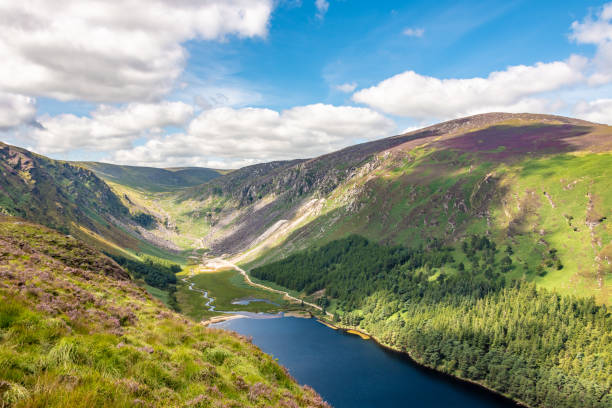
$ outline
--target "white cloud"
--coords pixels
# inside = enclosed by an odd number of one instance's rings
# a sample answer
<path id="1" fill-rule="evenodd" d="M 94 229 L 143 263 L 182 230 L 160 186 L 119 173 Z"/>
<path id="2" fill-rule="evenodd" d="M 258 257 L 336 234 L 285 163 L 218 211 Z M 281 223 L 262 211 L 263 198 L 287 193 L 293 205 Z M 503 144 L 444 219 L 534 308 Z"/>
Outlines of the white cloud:
<path id="1" fill-rule="evenodd" d="M 326 0 L 315 0 L 315 5 L 317 9 L 317 17 L 321 19 L 324 18 L 324 17 L 328 10 L 329 6 L 329 2 Z"/>
<path id="2" fill-rule="evenodd" d="M 612 41 L 612 25 L 610 21 L 612 18 L 612 3 L 607 3 L 597 14 L 595 18 L 591 16 L 586 17 L 582 22 L 574 21 L 571 26 L 572 30 L 570 37 L 580 43 L 584 43 L 599 44 L 608 41 Z"/>
<path id="3" fill-rule="evenodd" d="M 223 40 L 228 34 L 243 37 L 265 36 L 273 4 L 273 0 L 128 0 L 122 1 L 92 0 L 85 2 L 78 0 L 33 0 L 29 1 L 0 1 L 0 89 L 19 94 L 50 97 L 61 100 L 77 99 L 101 102 L 126 102 L 158 99 L 172 89 L 174 82 L 183 70 L 187 54 L 181 43 L 190 39 Z"/>
<path id="4" fill-rule="evenodd" d="M 598 99 L 590 102 L 583 101 L 577 104 L 574 109 L 574 114 L 578 117 L 585 120 L 612 125 L 612 99 Z"/>
<path id="5" fill-rule="evenodd" d="M 122 163 L 145 164 L 160 166 L 195 165 L 225 167 L 237 167 L 253 163 L 292 158 L 307 158 L 330 152 L 365 139 L 370 139 L 389 135 L 395 128 L 393 121 L 376 112 L 366 108 L 316 104 L 296 107 L 280 112 L 268 109 L 251 108 L 235 109 L 226 107 L 208 110 L 203 112 L 191 122 L 186 133 L 170 135 L 147 141 L 144 145 L 118 151 L 109 158 L 112 162 Z"/>
<path id="6" fill-rule="evenodd" d="M 465 79 L 441 79 L 420 75 L 413 71 L 407 71 L 387 79 L 372 87 L 358 91 L 352 97 L 356 102 L 363 103 L 387 113 L 423 120 L 451 118 L 470 114 L 495 110 L 511 111 L 518 108 L 532 108 L 537 104 L 530 96 L 557 90 L 584 81 L 582 71 L 587 62 L 585 58 L 573 55 L 568 60 L 549 63 L 538 63 L 532 66 L 519 65 L 509 67 L 503 71 L 492 72 L 485 78 L 480 77 Z M 541 100 L 537 105 L 542 106 Z"/>
<path id="7" fill-rule="evenodd" d="M 32 121 L 36 113 L 36 102 L 34 98 L 8 93 L 0 92 L 0 129 L 5 129 L 17 126 L 21 124 L 27 123 Z"/>
<path id="8" fill-rule="evenodd" d="M 425 31 L 423 28 L 406 28 L 403 32 L 404 35 L 412 37 L 421 37 L 424 35 Z"/>
<path id="9" fill-rule="evenodd" d="M 594 44 L 598 47 L 592 62 L 593 68 L 593 72 L 589 79 L 590 85 L 600 85 L 612 81 L 612 3 L 607 3 L 597 14 L 595 18 L 589 16 L 583 20 L 583 22 L 574 21 L 571 26 L 572 30 L 570 37 L 578 43 L 587 44 Z"/>
<path id="10" fill-rule="evenodd" d="M 64 153 L 78 149 L 96 151 L 110 151 L 118 149 L 131 147 L 134 140 L 142 136 L 160 133 L 165 126 L 183 126 L 193 115 L 193 107 L 181 102 L 164 102 L 157 104 L 132 103 L 122 108 L 111 107 L 102 105 L 92 112 L 89 117 L 79 117 L 72 114 L 64 114 L 52 117 L 48 116 L 43 116 L 37 119 L 41 127 L 33 127 L 26 133 L 20 136 L 26 138 L 35 145 L 35 149 L 39 152 L 47 154 L 52 153 Z"/>
<path id="11" fill-rule="evenodd" d="M 345 93 L 350 93 L 354 91 L 357 87 L 357 84 L 354 82 L 350 83 L 346 83 L 339 85 L 335 86 L 335 89 Z"/>

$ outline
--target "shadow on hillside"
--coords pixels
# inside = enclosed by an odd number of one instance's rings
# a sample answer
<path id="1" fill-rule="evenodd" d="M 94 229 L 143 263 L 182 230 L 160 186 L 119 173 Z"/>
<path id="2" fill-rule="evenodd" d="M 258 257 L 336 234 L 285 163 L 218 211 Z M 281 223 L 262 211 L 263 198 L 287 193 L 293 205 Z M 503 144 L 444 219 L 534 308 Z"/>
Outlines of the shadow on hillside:
<path id="1" fill-rule="evenodd" d="M 508 157 L 526 154 L 546 154 L 575 151 L 589 147 L 592 143 L 589 137 L 583 137 L 593 132 L 594 127 L 585 125 L 559 124 L 549 125 L 536 124 L 524 126 L 516 126 L 502 125 L 494 126 L 437 142 L 437 147 L 459 150 L 467 152 L 484 153 L 494 158 L 503 159 Z"/>

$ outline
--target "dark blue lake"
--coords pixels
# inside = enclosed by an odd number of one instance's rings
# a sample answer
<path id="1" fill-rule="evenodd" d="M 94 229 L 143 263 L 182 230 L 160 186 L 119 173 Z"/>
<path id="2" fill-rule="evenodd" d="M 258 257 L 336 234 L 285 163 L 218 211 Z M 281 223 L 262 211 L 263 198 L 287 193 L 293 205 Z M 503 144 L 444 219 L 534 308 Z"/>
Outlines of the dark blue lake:
<path id="1" fill-rule="evenodd" d="M 310 385 L 327 401 L 336 408 L 362 408 L 413 407 L 417 408 L 442 407 L 478 408 L 483 407 L 518 407 L 513 403 L 472 384 L 465 383 L 420 367 L 402 355 L 383 349 L 372 341 L 366 341 L 356 336 L 330 329 L 312 319 L 286 318 L 256 319 L 244 318 L 223 322 L 215 326 L 253 337 L 253 343 L 259 346 L 263 351 L 276 357 L 281 365 L 286 366 L 299 383 Z"/>

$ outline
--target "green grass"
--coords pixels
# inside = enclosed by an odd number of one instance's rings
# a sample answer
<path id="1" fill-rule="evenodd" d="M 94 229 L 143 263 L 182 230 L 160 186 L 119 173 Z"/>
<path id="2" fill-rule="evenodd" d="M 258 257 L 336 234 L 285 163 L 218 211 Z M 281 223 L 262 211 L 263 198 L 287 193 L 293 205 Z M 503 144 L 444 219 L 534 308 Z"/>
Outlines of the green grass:
<path id="1" fill-rule="evenodd" d="M 612 178 L 612 154 L 588 154 L 584 155 L 559 155 L 548 158 L 528 160 L 511 169 L 511 193 L 520 199 L 529 198 L 528 193 L 533 192 L 531 200 L 534 204 L 534 210 L 527 218 L 527 231 L 514 238 L 518 243 L 516 254 L 534 267 L 540 262 L 534 254 L 534 250 L 544 253 L 551 248 L 556 249 L 564 265 L 563 269 L 548 268 L 545 276 L 530 276 L 540 286 L 579 296 L 595 295 L 600 302 L 612 302 L 612 295 L 605 284 L 600 287 L 598 280 L 598 273 L 604 281 L 609 280 L 612 271 L 605 261 L 600 263 L 601 268 L 598 272 L 596 258 L 605 259 L 606 245 L 610 242 L 612 225 L 609 219 L 599 222 L 592 234 L 586 222 L 609 217 L 612 206 L 612 190 L 609 183 Z M 590 210 L 588 194 L 592 195 L 592 207 Z M 554 208 L 550 203 L 544 192 L 548 194 L 552 200 Z"/>
<path id="2" fill-rule="evenodd" d="M 167 291 L 144 284 L 145 289 L 153 296 L 161 301 L 167 306 L 168 306 L 169 299 L 169 295 Z"/>
<path id="3" fill-rule="evenodd" d="M 315 393 L 298 385 L 274 360 L 242 337 L 222 330 L 206 328 L 170 311 L 124 276 L 119 276 L 108 258 L 77 241 L 43 227 L 0 217 L 0 362 L 0 407 L 149 407 L 218 406 L 324 407 Z"/>
<path id="4" fill-rule="evenodd" d="M 298 298 L 303 295 L 303 294 L 297 291 L 289 289 L 278 284 L 274 282 L 262 280 L 255 277 L 249 274 L 251 280 L 255 283 L 263 284 L 264 285 L 273 289 L 278 290 L 284 291 L 290 294 L 291 296 L 298 297 Z"/>
<path id="5" fill-rule="evenodd" d="M 376 170 L 376 179 L 370 173 L 341 184 L 328 196 L 324 209 L 319 216 L 273 243 L 265 242 L 260 245 L 262 250 L 249 256 L 246 266 L 253 267 L 283 258 L 294 251 L 320 245 L 356 233 L 378 242 L 415 247 L 426 244 L 434 237 L 452 245 L 463 237 L 473 234 L 490 236 L 501 249 L 511 244 L 515 253 L 512 258 L 517 267 L 507 274 L 509 278 L 533 281 L 540 286 L 565 294 L 583 297 L 595 296 L 598 302 L 612 303 L 612 294 L 609 283 L 612 279 L 612 268 L 606 260 L 612 259 L 612 153 L 586 153 L 519 156 L 500 163 L 474 153 L 443 151 L 420 147 L 389 159 Z M 549 250 L 556 250 L 564 268 L 546 266 L 546 258 Z M 353 195 L 356 203 L 351 211 L 346 210 L 346 197 Z M 587 194 L 592 196 L 592 208 L 588 210 L 589 201 Z M 545 267 L 543 273 L 535 273 L 539 266 Z M 552 198 L 554 209 L 544 193 Z M 591 232 L 588 222 L 596 224 Z M 498 147 L 495 152 L 499 153 L 506 150 Z"/>
<path id="6" fill-rule="evenodd" d="M 183 168 L 165 169 L 149 167 L 127 166 L 95 162 L 80 162 L 76 164 L 92 170 L 102 179 L 122 184 L 131 188 L 152 192 L 171 191 L 201 184 L 220 176 L 221 173 L 213 169 L 192 167 Z"/>
<path id="7" fill-rule="evenodd" d="M 156 219 L 161 225 L 167 218 L 177 227 L 167 238 L 180 248 L 186 251 L 192 250 L 196 245 L 197 240 L 206 234 L 210 227 L 210 221 L 206 215 L 215 213 L 215 208 L 222 208 L 226 201 L 220 197 L 213 197 L 204 201 L 192 200 L 178 200 L 181 190 L 173 191 L 158 191 L 144 190 L 114 181 L 107 180 L 107 183 L 119 197 L 129 197 L 129 201 L 123 198 L 123 203 L 132 213 L 141 212 L 150 212 L 155 215 L 163 215 L 163 219 Z M 143 250 L 153 254 L 156 250 L 154 246 L 142 243 Z"/>
<path id="8" fill-rule="evenodd" d="M 218 315 L 223 311 L 241 311 L 274 313 L 280 311 L 286 303 L 280 295 L 248 285 L 240 273 L 234 270 L 224 270 L 226 271 L 201 273 L 191 276 L 188 281 L 195 283 L 194 287 L 208 291 L 209 296 L 214 298 L 215 311 L 208 311 L 205 305 L 206 301 L 200 292 L 190 291 L 187 284 L 181 282 L 177 294 L 179 305 L 183 313 L 196 320 Z M 248 297 L 271 300 L 280 306 L 262 302 L 256 302 L 245 305 L 232 305 L 232 301 Z M 178 275 L 182 278 L 187 275 Z"/>

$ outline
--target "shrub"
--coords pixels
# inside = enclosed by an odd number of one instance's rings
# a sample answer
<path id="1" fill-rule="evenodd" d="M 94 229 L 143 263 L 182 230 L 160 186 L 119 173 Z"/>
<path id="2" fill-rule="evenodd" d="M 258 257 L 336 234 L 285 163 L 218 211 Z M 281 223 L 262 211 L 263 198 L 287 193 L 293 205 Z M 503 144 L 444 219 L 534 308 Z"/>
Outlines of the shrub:
<path id="1" fill-rule="evenodd" d="M 138 224 L 145 228 L 150 229 L 156 226 L 156 221 L 154 217 L 152 215 L 140 212 L 133 216 L 133 220 Z"/>

